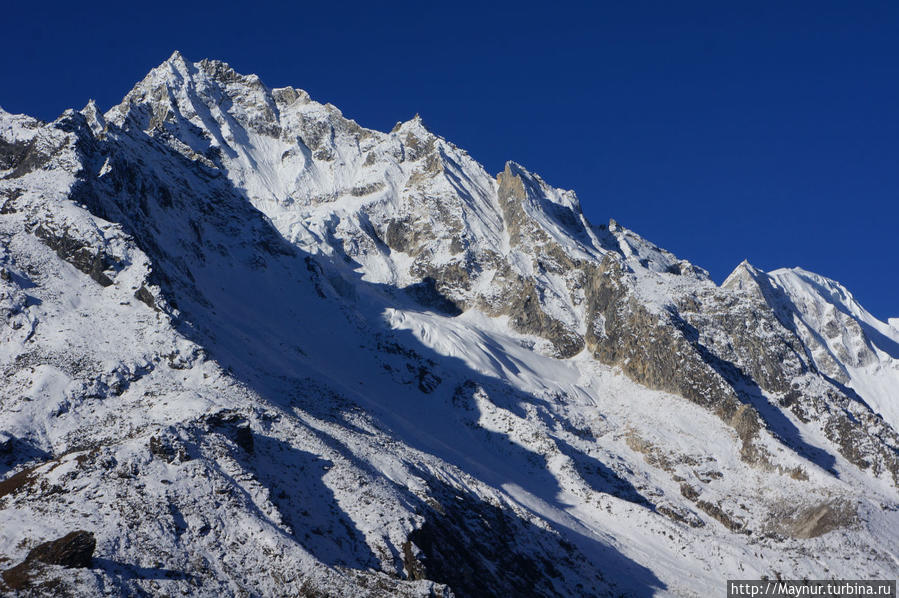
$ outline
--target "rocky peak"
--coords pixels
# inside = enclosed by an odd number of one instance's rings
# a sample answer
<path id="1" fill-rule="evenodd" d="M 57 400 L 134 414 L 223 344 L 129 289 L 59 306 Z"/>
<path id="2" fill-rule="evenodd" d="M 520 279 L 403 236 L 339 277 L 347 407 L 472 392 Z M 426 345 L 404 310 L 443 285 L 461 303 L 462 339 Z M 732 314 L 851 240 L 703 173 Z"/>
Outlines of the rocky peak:
<path id="1" fill-rule="evenodd" d="M 628 267 L 634 271 L 642 271 L 651 275 L 658 274 L 670 274 L 680 276 L 704 284 L 710 284 L 710 277 L 708 272 L 702 268 L 684 259 L 679 258 L 669 251 L 659 247 L 645 238 L 610 218 L 609 224 L 606 229 L 598 228 L 593 231 L 601 246 L 606 249 L 614 251 L 623 257 Z"/>
<path id="2" fill-rule="evenodd" d="M 395 133 L 402 130 L 409 131 L 416 131 L 422 133 L 431 133 L 419 113 L 416 113 L 413 117 L 405 121 L 398 121 L 391 130 L 391 133 Z"/>
<path id="3" fill-rule="evenodd" d="M 176 49 L 164 63 L 171 65 L 175 68 L 182 69 L 186 69 L 188 63 L 187 62 L 180 51 Z"/>
<path id="4" fill-rule="evenodd" d="M 93 99 L 90 99 L 88 103 L 80 112 L 86 120 L 92 131 L 96 135 L 102 134 L 106 127 L 106 120 Z"/>
<path id="5" fill-rule="evenodd" d="M 500 194 L 510 200 L 525 201 L 527 198 L 527 193 L 522 178 L 519 174 L 523 169 L 512 161 L 507 161 L 503 171 L 497 174 L 497 182 Z"/>
<path id="6" fill-rule="evenodd" d="M 237 73 L 225 62 L 206 60 L 196 63 L 189 62 L 178 52 L 174 52 L 170 58 L 154 69 L 129 92 L 121 103 L 106 114 L 106 119 L 121 126 L 130 119 L 143 130 L 163 129 L 191 144 L 188 135 L 180 130 L 183 126 L 204 128 L 203 124 L 214 112 L 227 111 L 247 125 L 266 127 L 276 120 L 277 111 L 270 92 L 255 75 L 244 76 Z M 232 110 L 231 105 L 239 106 L 242 110 Z"/>
<path id="7" fill-rule="evenodd" d="M 763 299 L 762 292 L 759 281 L 763 273 L 750 264 L 747 260 L 743 260 L 724 281 L 721 285 L 722 288 L 751 292 L 756 295 L 759 299 Z"/>
<path id="8" fill-rule="evenodd" d="M 304 104 L 311 102 L 311 97 L 306 91 L 288 86 L 288 87 L 278 88 L 272 89 L 272 94 L 281 109 L 288 108 L 297 102 Z"/>

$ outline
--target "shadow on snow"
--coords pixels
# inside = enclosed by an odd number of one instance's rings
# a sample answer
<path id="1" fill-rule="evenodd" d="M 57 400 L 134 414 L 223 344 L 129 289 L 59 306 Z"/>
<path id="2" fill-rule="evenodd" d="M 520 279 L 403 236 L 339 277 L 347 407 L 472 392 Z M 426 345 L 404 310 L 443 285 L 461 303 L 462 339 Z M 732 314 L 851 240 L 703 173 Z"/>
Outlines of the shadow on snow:
<path id="1" fill-rule="evenodd" d="M 300 407 L 345 427 L 345 406 L 358 405 L 381 431 L 395 436 L 414 449 L 435 456 L 498 489 L 519 488 L 539 503 L 544 518 L 559 514 L 551 532 L 536 524 L 521 504 L 505 509 L 422 470 L 417 475 L 426 481 L 433 504 L 421 499 L 405 486 L 394 484 L 398 492 L 424 516 L 424 524 L 409 537 L 422 553 L 397 555 L 410 577 L 420 574 L 453 587 L 459 595 L 557 595 L 561 578 L 584 594 L 621 592 L 644 597 L 665 586 L 653 573 L 569 520 L 559 499 L 562 488 L 548 470 L 545 456 L 521 447 L 507 434 L 480 427 L 471 392 L 483 388 L 488 400 L 522 418 L 527 403 L 539 407 L 546 402 L 469 368 L 461 359 L 441 355 L 421 343 L 410 331 L 394 331 L 382 316 L 388 307 L 422 311 L 422 302 L 447 315 L 458 313 L 428 280 L 409 291 L 363 281 L 335 238 L 337 260 L 307 255 L 283 239 L 268 220 L 216 170 L 194 163 L 146 136 L 140 155 L 117 152 L 112 169 L 103 179 L 84 179 L 74 198 L 102 218 L 121 223 L 154 262 L 153 282 L 159 285 L 167 302 L 181 312 L 175 322 L 180 331 L 271 404 L 285 411 Z M 377 563 L 363 536 L 321 479 L 330 462 L 257 432 L 255 467 L 298 542 L 324 563 L 365 569 Z M 611 469 L 569 444 L 554 438 L 556 449 L 570 458 L 591 489 L 651 507 L 635 488 Z M 319 439 L 363 470 L 384 477 L 335 437 L 319 432 Z M 175 176 L 186 169 L 201 179 L 203 192 Z M 332 389 L 331 393 L 303 392 L 308 384 Z"/>

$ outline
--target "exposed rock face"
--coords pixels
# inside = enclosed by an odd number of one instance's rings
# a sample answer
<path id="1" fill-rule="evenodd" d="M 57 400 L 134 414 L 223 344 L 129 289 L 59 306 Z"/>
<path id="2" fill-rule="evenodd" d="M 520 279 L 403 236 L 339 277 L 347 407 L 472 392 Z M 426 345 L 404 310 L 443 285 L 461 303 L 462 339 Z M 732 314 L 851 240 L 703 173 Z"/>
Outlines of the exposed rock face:
<path id="1" fill-rule="evenodd" d="M 584 342 L 582 337 L 548 314 L 540 304 L 539 294 L 532 281 L 526 280 L 520 282 L 520 286 L 513 284 L 506 292 L 509 298 L 505 309 L 497 310 L 491 310 L 491 315 L 508 315 L 515 329 L 521 332 L 540 336 L 550 341 L 558 357 L 565 358 L 574 356 L 584 348 Z"/>
<path id="2" fill-rule="evenodd" d="M 845 528 L 857 521 L 857 515 L 851 505 L 839 504 L 824 504 L 819 506 L 806 509 L 798 513 L 790 528 L 791 534 L 797 538 L 813 538 L 836 529 Z"/>
<path id="3" fill-rule="evenodd" d="M 641 303 L 631 288 L 624 265 L 614 254 L 607 254 L 594 274 L 588 300 L 590 308 L 588 319 L 591 323 L 586 335 L 588 346 L 596 357 L 605 363 L 618 366 L 634 380 L 649 387 L 678 394 L 714 411 L 727 421 L 734 416 L 740 404 L 738 398 L 719 373 L 703 357 L 698 346 L 690 341 L 689 332 L 674 309 L 661 313 L 654 313 Z"/>
<path id="4" fill-rule="evenodd" d="M 592 323 L 586 333 L 587 346 L 598 360 L 618 367 L 633 380 L 648 387 L 680 395 L 708 409 L 734 428 L 742 444 L 741 454 L 747 462 L 767 465 L 764 451 L 754 444 L 760 428 L 759 417 L 754 408 L 746 404 L 725 376 L 730 373 L 725 367 L 726 362 L 714 354 L 701 343 L 697 330 L 682 318 L 674 305 L 659 313 L 651 311 L 639 301 L 622 261 L 611 253 L 606 255 L 594 275 L 588 298 L 590 308 L 588 318 Z"/>
<path id="5" fill-rule="evenodd" d="M 587 346 L 599 361 L 620 367 L 630 378 L 649 387 L 675 393 L 706 407 L 733 426 L 743 444 L 743 458 L 769 468 L 766 450 L 753 444 L 764 424 L 776 430 L 775 424 L 757 411 L 773 398 L 803 421 L 819 420 L 823 433 L 835 444 L 842 455 L 860 468 L 871 468 L 875 475 L 885 471 L 899 484 L 899 466 L 895 449 L 899 444 L 899 436 L 864 406 L 846 396 L 838 387 L 812 376 L 803 340 L 783 325 L 763 294 L 756 289 L 744 294 L 732 277 L 722 290 L 705 286 L 672 296 L 665 308 L 652 313 L 641 300 L 634 280 L 621 258 L 609 252 L 596 270 L 588 298 L 590 326 L 586 335 Z M 853 419 L 869 422 L 864 427 L 849 424 Z M 723 289 L 741 290 L 736 295 Z"/>
<path id="6" fill-rule="evenodd" d="M 857 505 L 843 500 L 831 499 L 809 505 L 778 505 L 772 512 L 768 526 L 772 531 L 795 538 L 804 539 L 815 538 L 835 530 L 848 528 L 858 523 Z"/>

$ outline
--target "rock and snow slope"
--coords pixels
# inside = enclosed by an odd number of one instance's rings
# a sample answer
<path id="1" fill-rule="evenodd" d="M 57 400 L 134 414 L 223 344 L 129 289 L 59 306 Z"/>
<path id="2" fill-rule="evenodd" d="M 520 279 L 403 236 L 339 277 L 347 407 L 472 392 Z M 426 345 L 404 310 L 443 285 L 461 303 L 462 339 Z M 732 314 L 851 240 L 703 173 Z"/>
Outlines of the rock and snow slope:
<path id="1" fill-rule="evenodd" d="M 718 288 L 702 270 L 617 225 L 591 226 L 574 196 L 512 162 L 496 177 L 415 118 L 386 133 L 367 130 L 293 87 L 273 90 L 217 61 L 188 62 L 176 52 L 104 115 L 93 104 L 48 123 L 0 112 L 0 369 L 0 464 L 0 568 L 13 567 L 36 545 L 81 528 L 95 533 L 97 545 L 92 569 L 36 568 L 19 586 L 21 592 L 114 595 L 504 596 L 713 595 L 728 577 L 894 577 L 899 565 L 899 407 L 899 331 L 869 316 L 839 284 L 802 270 L 760 272 L 745 262 Z"/>

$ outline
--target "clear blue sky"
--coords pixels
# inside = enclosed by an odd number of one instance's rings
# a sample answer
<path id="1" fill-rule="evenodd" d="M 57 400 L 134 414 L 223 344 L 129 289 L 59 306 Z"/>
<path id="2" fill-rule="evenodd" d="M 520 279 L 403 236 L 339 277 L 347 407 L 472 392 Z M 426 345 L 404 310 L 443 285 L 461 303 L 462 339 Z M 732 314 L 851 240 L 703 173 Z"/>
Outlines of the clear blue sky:
<path id="1" fill-rule="evenodd" d="M 50 120 L 67 107 L 81 107 L 92 97 L 105 109 L 114 104 L 150 69 L 179 48 L 188 59 L 220 58 L 244 73 L 255 72 L 270 86 L 294 85 L 336 105 L 362 125 L 384 130 L 419 111 L 431 129 L 470 151 L 494 173 L 510 158 L 541 174 L 551 184 L 576 190 L 589 218 L 597 224 L 612 217 L 660 245 L 704 267 L 720 282 L 744 257 L 764 269 L 798 265 L 843 282 L 880 319 L 899 315 L 899 1 L 774 1 L 530 3 L 400 2 L 191 3 L 156 0 L 146 3 L 14 2 L 4 7 L 4 50 L 0 56 L 0 107 Z"/>

